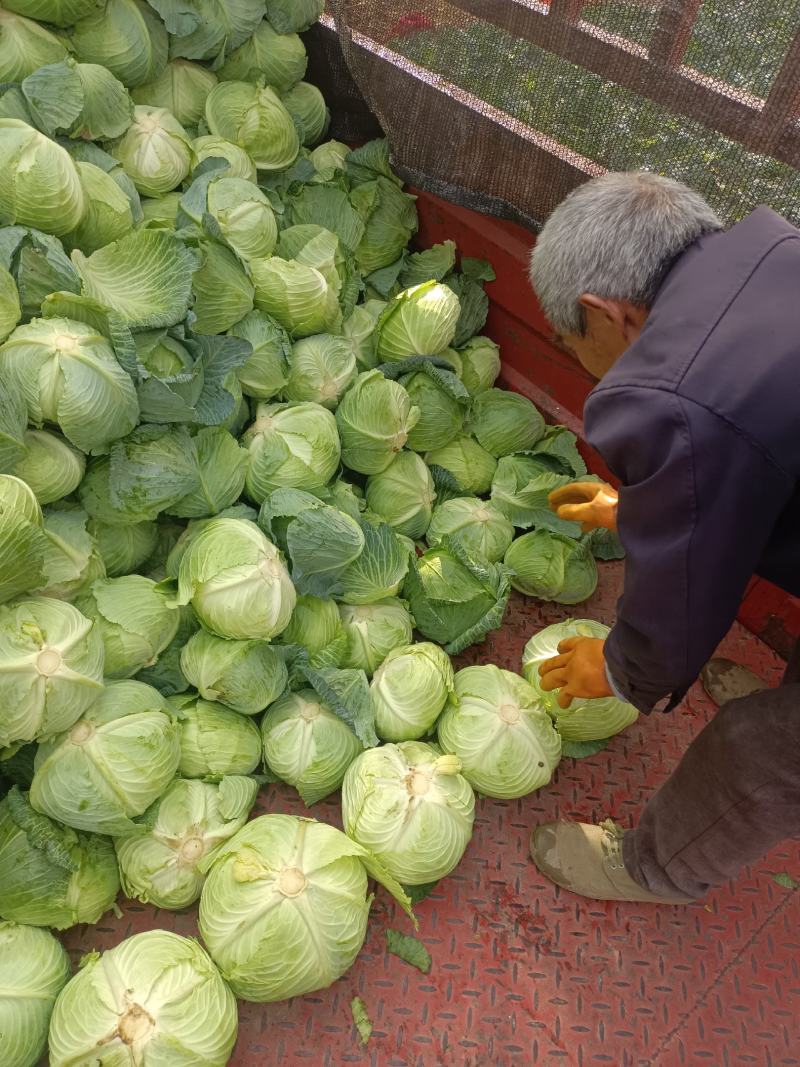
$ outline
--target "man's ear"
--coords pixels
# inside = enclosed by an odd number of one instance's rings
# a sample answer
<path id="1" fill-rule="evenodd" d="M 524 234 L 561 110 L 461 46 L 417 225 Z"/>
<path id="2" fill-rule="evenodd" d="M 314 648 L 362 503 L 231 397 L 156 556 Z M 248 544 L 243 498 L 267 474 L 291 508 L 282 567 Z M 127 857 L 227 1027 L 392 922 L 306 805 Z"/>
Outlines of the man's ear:
<path id="1" fill-rule="evenodd" d="M 630 343 L 639 336 L 648 314 L 648 309 L 629 301 L 603 298 L 591 293 L 583 293 L 578 301 L 590 314 L 601 315 L 609 325 L 615 326 Z"/>

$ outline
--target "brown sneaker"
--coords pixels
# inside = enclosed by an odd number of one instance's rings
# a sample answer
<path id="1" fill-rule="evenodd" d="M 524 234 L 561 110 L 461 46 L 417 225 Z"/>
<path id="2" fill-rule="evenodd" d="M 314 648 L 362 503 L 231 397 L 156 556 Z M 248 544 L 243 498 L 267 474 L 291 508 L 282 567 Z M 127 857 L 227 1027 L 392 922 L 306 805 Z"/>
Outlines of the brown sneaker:
<path id="1" fill-rule="evenodd" d="M 595 825 L 561 820 L 536 827 L 531 837 L 531 856 L 538 869 L 554 883 L 573 893 L 598 900 L 638 901 L 673 905 L 692 902 L 692 897 L 660 897 L 639 886 L 628 873 L 622 859 L 622 841 L 625 831 L 611 820 Z"/>
<path id="2" fill-rule="evenodd" d="M 733 661 L 723 658 L 714 658 L 708 662 L 701 672 L 700 677 L 704 690 L 719 707 L 732 700 L 748 696 L 768 688 L 765 682 L 752 672 Z"/>

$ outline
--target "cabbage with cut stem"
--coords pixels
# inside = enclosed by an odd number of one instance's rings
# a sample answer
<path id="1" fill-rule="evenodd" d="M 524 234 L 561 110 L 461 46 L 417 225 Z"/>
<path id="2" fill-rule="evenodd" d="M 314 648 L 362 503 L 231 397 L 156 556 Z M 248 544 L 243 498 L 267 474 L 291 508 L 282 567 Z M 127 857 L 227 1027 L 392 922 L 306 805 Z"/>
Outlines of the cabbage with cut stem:
<path id="1" fill-rule="evenodd" d="M 21 741 L 42 740 L 71 727 L 96 700 L 103 689 L 104 648 L 101 637 L 90 620 L 71 604 L 47 597 L 31 597 L 0 607 L 0 663 L 2 667 L 4 712 L 0 728 L 0 749 Z"/>
<path id="2" fill-rule="evenodd" d="M 137 831 L 114 841 L 125 896 L 169 910 L 178 910 L 189 906 L 199 899 L 205 878 L 199 867 L 200 861 L 210 856 L 244 825 L 256 799 L 258 784 L 256 778 L 227 774 L 216 781 L 175 779 L 163 794 L 137 821 Z"/>
<path id="3" fill-rule="evenodd" d="M 446 876 L 458 865 L 471 838 L 475 801 L 471 786 L 461 772 L 461 761 L 454 755 L 442 755 L 436 746 L 417 741 L 407 741 L 366 750 L 349 767 L 342 786 L 342 813 L 346 833 L 364 847 L 371 850 L 398 881 L 410 886 L 430 883 Z"/>
<path id="4" fill-rule="evenodd" d="M 143 813 L 163 791 L 176 772 L 180 756 L 179 727 L 174 715 L 162 696 L 152 687 L 137 681 L 122 681 L 108 684 L 97 699 L 70 729 L 39 745 L 29 799 L 35 810 L 76 829 L 111 835 L 125 834 L 134 828 L 133 818 Z"/>
<path id="5" fill-rule="evenodd" d="M 16 328 L 0 349 L 0 372 L 19 387 L 26 400 L 30 421 L 37 426 L 47 423 L 57 425 L 72 444 L 84 452 L 106 451 L 110 443 L 130 432 L 138 419 L 139 407 L 132 381 L 119 364 L 108 340 L 85 323 L 63 318 L 36 319 Z"/>
<path id="6" fill-rule="evenodd" d="M 363 944 L 372 897 L 368 893 L 368 874 L 383 883 L 408 912 L 411 903 L 399 884 L 367 850 L 334 827 L 309 819 L 274 813 L 252 820 L 217 851 L 207 864 L 209 871 L 201 896 L 199 922 L 200 933 L 220 971 L 238 997 L 254 1002 L 274 1002 L 328 987 L 350 968 Z M 247 925 L 248 937 L 240 937 L 241 924 Z"/>
<path id="7" fill-rule="evenodd" d="M 49 1030 L 50 1067 L 67 1067 L 92 1061 L 119 1064 L 121 1055 L 130 1062 L 133 1048 L 141 1064 L 202 1064 L 206 1067 L 224 1067 L 229 1061 L 237 1037 L 238 1021 L 235 997 L 198 941 L 163 930 L 149 930 L 130 937 L 103 953 L 95 952 L 85 958 L 81 969 L 66 985 L 56 1001 Z"/>
<path id="8" fill-rule="evenodd" d="M 294 343 L 289 360 L 289 374 L 283 393 L 287 400 L 297 402 L 308 401 L 317 403 L 332 410 L 336 408 L 342 395 L 356 377 L 356 362 L 351 348 L 343 338 L 329 334 L 320 334 L 302 339 Z"/>
<path id="9" fill-rule="evenodd" d="M 295 605 L 296 593 L 279 551 L 253 521 L 231 518 L 217 518 L 208 521 L 188 546 L 181 560 L 178 575 L 177 605 L 191 603 L 202 624 L 219 637 L 246 640 L 250 639 L 271 640 L 286 628 Z"/>

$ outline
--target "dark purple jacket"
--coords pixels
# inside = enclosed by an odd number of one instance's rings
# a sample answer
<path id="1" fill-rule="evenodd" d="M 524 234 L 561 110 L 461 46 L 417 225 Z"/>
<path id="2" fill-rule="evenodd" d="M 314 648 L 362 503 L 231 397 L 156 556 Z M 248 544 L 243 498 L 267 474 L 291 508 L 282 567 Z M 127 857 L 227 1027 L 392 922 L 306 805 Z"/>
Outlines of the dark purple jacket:
<path id="1" fill-rule="evenodd" d="M 616 687 L 644 712 L 666 696 L 678 701 L 732 624 L 750 576 L 755 572 L 800 596 L 800 231 L 763 206 L 728 231 L 701 238 L 677 259 L 659 291 L 641 335 L 591 393 L 585 411 L 587 437 L 621 482 L 618 527 L 627 555 L 625 583 L 616 623 L 606 643 L 606 660 Z"/>

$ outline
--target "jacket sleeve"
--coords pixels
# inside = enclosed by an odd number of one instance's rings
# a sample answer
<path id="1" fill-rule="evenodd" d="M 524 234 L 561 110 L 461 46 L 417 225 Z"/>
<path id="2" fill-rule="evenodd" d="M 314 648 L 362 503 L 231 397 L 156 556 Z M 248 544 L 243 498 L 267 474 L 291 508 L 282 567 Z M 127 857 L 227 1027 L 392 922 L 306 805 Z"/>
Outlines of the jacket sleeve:
<path id="1" fill-rule="evenodd" d="M 791 479 L 761 449 L 720 417 L 670 391 L 656 388 L 620 386 L 597 390 L 586 403 L 586 434 L 621 483 L 617 528 L 627 555 L 624 589 L 615 625 L 605 645 L 607 668 L 616 688 L 644 713 L 665 697 L 671 697 L 670 709 L 681 699 L 734 621 L 742 596 L 792 490 Z"/>

